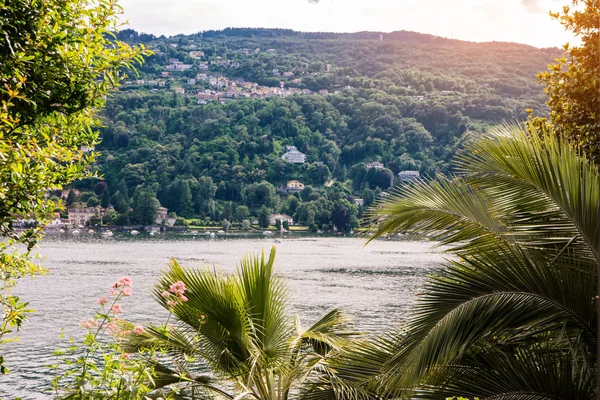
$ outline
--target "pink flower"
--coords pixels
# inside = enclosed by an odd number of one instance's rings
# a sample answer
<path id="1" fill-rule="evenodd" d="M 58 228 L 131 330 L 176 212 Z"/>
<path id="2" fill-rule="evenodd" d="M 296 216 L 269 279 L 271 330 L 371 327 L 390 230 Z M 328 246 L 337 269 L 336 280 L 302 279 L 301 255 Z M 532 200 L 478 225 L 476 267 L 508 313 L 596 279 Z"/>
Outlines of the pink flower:
<path id="1" fill-rule="evenodd" d="M 111 288 L 109 291 L 109 293 L 112 297 L 113 296 L 117 294 L 117 290 L 116 292 L 115 288 Z"/>
<path id="2" fill-rule="evenodd" d="M 185 284 L 181 281 L 179 281 L 172 284 L 169 289 L 170 292 L 178 296 L 181 295 L 183 295 L 186 290 Z"/>
<path id="3" fill-rule="evenodd" d="M 137 326 L 132 330 L 132 334 L 133 333 L 137 335 L 140 335 L 144 333 L 145 332 L 143 327 L 139 326 Z"/>
<path id="4" fill-rule="evenodd" d="M 131 288 L 132 286 L 132 281 L 130 277 L 124 277 L 120 279 L 118 283 L 119 283 L 120 286 Z"/>
<path id="5" fill-rule="evenodd" d="M 99 305 L 104 306 L 108 301 L 109 300 L 105 297 L 101 297 L 103 298 L 99 298 L 97 301 Z"/>
<path id="6" fill-rule="evenodd" d="M 177 303 L 175 301 L 171 300 L 167 301 L 168 306 L 170 307 L 174 307 Z"/>
<path id="7" fill-rule="evenodd" d="M 129 353 L 124 353 L 123 356 L 124 359 L 129 360 L 130 360 L 131 356 L 131 354 Z"/>
<path id="8" fill-rule="evenodd" d="M 117 336 L 122 337 L 123 337 L 127 336 L 131 334 L 131 331 L 129 330 L 120 330 L 122 331 L 117 331 Z"/>
<path id="9" fill-rule="evenodd" d="M 94 319 L 88 319 L 88 320 L 80 322 L 80 326 L 86 329 L 93 329 L 97 324 L 96 320 Z"/>
<path id="10" fill-rule="evenodd" d="M 188 298 L 182 294 L 182 295 L 179 296 L 179 299 L 183 302 L 187 302 L 188 300 Z"/>
<path id="11" fill-rule="evenodd" d="M 130 296 L 132 295 L 132 291 L 131 287 L 123 287 L 121 291 L 121 292 L 123 295 L 124 296 Z"/>
<path id="12" fill-rule="evenodd" d="M 117 327 L 115 323 L 113 322 L 111 322 L 106 325 L 106 328 L 110 334 L 114 333 Z"/>
<path id="13" fill-rule="evenodd" d="M 122 309 L 120 305 L 119 304 L 115 304 L 110 308 L 110 312 L 111 312 L 116 315 L 122 313 Z"/>
<path id="14" fill-rule="evenodd" d="M 164 298 L 168 298 L 170 295 L 171 294 L 167 291 L 163 291 L 161 295 Z"/>

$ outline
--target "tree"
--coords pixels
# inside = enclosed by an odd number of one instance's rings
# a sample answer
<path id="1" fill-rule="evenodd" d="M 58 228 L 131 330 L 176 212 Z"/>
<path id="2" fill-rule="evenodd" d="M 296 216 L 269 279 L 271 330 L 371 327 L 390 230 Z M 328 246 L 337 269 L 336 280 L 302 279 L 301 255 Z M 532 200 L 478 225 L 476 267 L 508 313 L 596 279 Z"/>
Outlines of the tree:
<path id="1" fill-rule="evenodd" d="M 250 216 L 250 212 L 247 206 L 238 206 L 235 211 L 235 219 L 239 221 L 245 220 L 246 219 Z"/>
<path id="2" fill-rule="evenodd" d="M 188 182 L 182 179 L 177 179 L 174 183 L 169 186 L 169 202 L 167 206 L 173 208 L 177 214 L 186 217 L 191 217 L 193 213 L 193 209 L 192 196 Z"/>
<path id="3" fill-rule="evenodd" d="M 12 224 L 15 215 L 37 219 L 43 226 L 57 205 L 44 196 L 49 189 L 61 188 L 74 180 L 88 175 L 87 167 L 94 159 L 94 153 L 90 151 L 98 142 L 96 111 L 103 106 L 107 95 L 117 85 L 125 69 L 131 68 L 147 52 L 113 40 L 110 32 L 116 30 L 120 9 L 114 0 L 101 3 L 86 0 L 47 1 L 11 0 L 0 6 L 0 52 L 2 59 L 0 66 L 0 156 L 0 234 L 7 239 L 0 249 L 0 263 L 4 269 L 3 294 L 0 298 L 4 310 L 0 332 L 0 339 L 14 327 L 19 328 L 24 320 L 23 305 L 19 298 L 6 292 L 24 275 L 34 274 L 40 270 L 29 262 L 28 254 L 13 253 L 11 246 L 21 242 L 30 250 L 39 238 L 40 230 L 29 230 L 21 234 L 13 229 Z M 5 372 L 4 366 L 0 366 L 0 372 Z"/>
<path id="4" fill-rule="evenodd" d="M 74 204 L 77 200 L 77 197 L 74 191 L 72 190 L 70 190 L 67 197 L 66 202 L 67 207 L 69 207 Z"/>
<path id="5" fill-rule="evenodd" d="M 259 226 L 263 228 L 267 228 L 268 227 L 270 223 L 269 218 L 269 210 L 264 206 L 259 210 L 258 215 L 258 220 Z"/>
<path id="6" fill-rule="evenodd" d="M 167 331 L 164 326 L 148 325 L 142 334 L 128 336 L 125 350 L 132 353 L 155 347 L 165 350 L 166 362 L 149 361 L 158 375 L 154 381 L 159 388 L 171 385 L 181 394 L 190 393 L 193 386 L 230 399 L 248 396 L 259 400 L 276 399 L 287 400 L 296 394 L 318 389 L 321 381 L 337 373 L 328 367 L 328 360 L 333 360 L 348 346 L 353 343 L 356 335 L 351 329 L 346 316 L 338 309 L 332 310 L 308 328 L 301 327 L 298 316 L 294 319 L 287 314 L 287 289 L 282 279 L 273 273 L 275 248 L 266 259 L 265 254 L 243 257 L 236 274 L 224 274 L 211 268 L 199 269 L 183 268 L 174 259 L 152 292 L 159 305 L 169 311 L 177 322 Z M 332 393 L 333 398 L 358 398 L 348 394 L 345 384 L 339 383 Z M 203 374 L 201 366 L 209 366 L 211 374 Z M 214 377 L 221 377 L 225 382 L 218 382 Z"/>
<path id="7" fill-rule="evenodd" d="M 141 188 L 136 191 L 136 196 L 135 194 L 133 203 L 134 211 L 134 215 L 138 223 L 142 225 L 154 225 L 156 215 L 159 205 L 159 203 L 153 191 L 147 188 Z"/>
<path id="8" fill-rule="evenodd" d="M 88 198 L 86 203 L 87 207 L 95 207 L 99 205 L 100 205 L 100 199 L 99 199 L 94 195 L 93 195 L 89 197 Z"/>
<path id="9" fill-rule="evenodd" d="M 102 208 L 107 209 L 110 204 L 110 194 L 108 188 L 109 187 L 105 187 L 103 193 L 102 191 L 101 204 Z"/>
<path id="10" fill-rule="evenodd" d="M 247 219 L 242 221 L 242 229 L 246 231 L 250 229 L 251 225 L 249 219 L 248 221 Z"/>
<path id="11" fill-rule="evenodd" d="M 344 202 L 341 201 L 336 203 L 333 210 L 331 215 L 332 221 L 338 231 L 344 232 L 350 229 L 350 225 L 351 215 L 349 208 L 349 204 L 344 204 L 348 202 Z"/>
<path id="12" fill-rule="evenodd" d="M 280 219 L 276 219 L 275 223 L 275 227 L 277 231 L 280 231 L 282 226 L 282 223 Z"/>
<path id="13" fill-rule="evenodd" d="M 130 199 L 129 197 L 129 193 L 127 185 L 124 179 L 121 179 L 118 186 L 118 193 L 119 191 L 124 201 L 128 203 Z"/>
<path id="14" fill-rule="evenodd" d="M 588 154 L 589 158 L 596 161 L 600 160 L 600 6 L 600 0 L 572 0 L 573 7 L 565 6 L 562 13 L 551 13 L 553 17 L 559 20 L 566 30 L 570 30 L 573 34 L 581 39 L 581 46 L 572 47 L 568 44 L 564 46 L 570 57 L 557 59 L 555 64 L 548 66 L 548 71 L 539 74 L 538 79 L 546 85 L 545 90 L 549 97 L 548 104 L 550 108 L 550 119 L 556 132 L 568 138 L 571 143 L 581 147 Z"/>
<path id="15" fill-rule="evenodd" d="M 223 231 L 228 231 L 230 227 L 231 223 L 226 219 L 225 218 L 222 222 L 221 227 Z"/>
<path id="16" fill-rule="evenodd" d="M 431 276 L 406 334 L 390 347 L 391 358 L 385 362 L 390 368 L 384 373 L 392 378 L 382 385 L 395 388 L 427 388 L 426 398 L 442 398 L 463 393 L 472 396 L 524 399 L 529 398 L 593 398 L 597 391 L 595 372 L 597 365 L 597 319 L 595 297 L 598 291 L 597 276 L 600 251 L 600 173 L 593 163 L 553 132 L 537 132 L 532 125 L 526 127 L 504 126 L 467 145 L 455 163 L 461 176 L 451 179 L 441 177 L 431 182 L 419 181 L 403 187 L 372 211 L 371 217 L 380 220 L 373 228 L 374 238 L 399 232 L 421 233 L 429 232 L 455 256 L 443 268 Z"/>

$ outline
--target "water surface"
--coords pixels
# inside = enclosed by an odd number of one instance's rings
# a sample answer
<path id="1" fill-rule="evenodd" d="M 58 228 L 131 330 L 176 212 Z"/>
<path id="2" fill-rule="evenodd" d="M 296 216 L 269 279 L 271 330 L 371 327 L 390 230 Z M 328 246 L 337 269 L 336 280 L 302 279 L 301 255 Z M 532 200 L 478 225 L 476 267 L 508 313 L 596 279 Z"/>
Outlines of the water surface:
<path id="1" fill-rule="evenodd" d="M 122 240 L 125 238 L 93 239 L 83 236 L 79 239 L 47 238 L 41 243 L 39 251 L 44 257 L 42 264 L 49 269 L 48 275 L 31 280 L 26 278 L 20 282 L 17 291 L 37 312 L 29 317 L 20 336 L 20 342 L 4 346 L 11 374 L 0 378 L 0 398 L 6 400 L 21 397 L 25 399 L 49 399 L 51 395 L 42 393 L 51 378 L 45 365 L 56 362 L 50 353 L 60 346 L 59 335 L 63 327 L 67 336 L 83 337 L 83 332 L 78 322 L 92 316 L 97 305 L 96 299 L 105 295 L 111 283 L 124 276 L 133 277 L 134 295 L 122 302 L 124 317 L 134 322 L 161 321 L 166 315 L 165 311 L 155 305 L 149 294 L 152 285 L 171 257 L 175 257 L 182 265 L 191 266 L 209 265 L 230 272 L 235 271 L 235 265 L 243 254 L 264 249 L 268 252 L 273 244 L 272 239 L 213 240 L 202 238 L 173 239 L 165 240 L 159 237 Z M 395 328 L 405 320 L 426 274 L 437 268 L 442 260 L 439 250 L 431 249 L 430 242 L 376 241 L 366 246 L 359 238 L 312 238 L 286 239 L 277 244 L 276 271 L 287 279 L 290 289 L 290 312 L 299 314 L 306 326 L 334 307 L 343 307 L 352 317 L 358 329 L 376 333 Z"/>

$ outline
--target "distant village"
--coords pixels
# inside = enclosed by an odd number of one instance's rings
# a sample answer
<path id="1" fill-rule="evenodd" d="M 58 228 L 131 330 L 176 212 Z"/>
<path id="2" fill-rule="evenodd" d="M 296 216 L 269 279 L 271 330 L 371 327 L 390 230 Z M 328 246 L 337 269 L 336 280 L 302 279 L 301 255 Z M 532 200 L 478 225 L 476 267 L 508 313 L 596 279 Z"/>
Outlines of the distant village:
<path id="1" fill-rule="evenodd" d="M 302 78 L 296 77 L 293 71 L 280 71 L 277 67 L 271 70 L 272 77 L 281 79 L 279 87 L 262 86 L 257 83 L 228 77 L 223 72 L 211 71 L 211 69 L 226 69 L 238 68 L 242 65 L 240 61 L 234 60 L 223 60 L 221 56 L 212 57 L 206 56 L 204 52 L 199 50 L 189 50 L 188 55 L 193 60 L 193 64 L 185 63 L 178 58 L 169 58 L 168 62 L 158 76 L 148 79 L 125 80 L 122 84 L 126 87 L 146 87 L 152 90 L 170 90 L 177 95 L 185 95 L 196 99 L 198 104 L 205 104 L 211 101 L 225 102 L 236 99 L 247 98 L 285 97 L 296 94 L 308 95 L 313 94 L 328 95 L 330 91 L 325 89 L 314 92 L 308 89 L 301 89 L 295 86 L 302 84 Z M 243 55 L 248 55 L 260 53 L 261 49 L 241 49 L 236 51 Z M 194 76 L 183 76 L 183 72 L 187 71 L 195 66 L 198 73 Z M 336 90 L 332 93 L 353 90 L 352 86 L 347 85 Z M 276 49 L 269 49 L 265 52 L 272 54 L 276 53 Z M 331 65 L 327 64 L 325 69 L 328 73 L 331 69 Z M 195 49 L 196 45 L 190 45 L 186 49 Z M 160 54 L 159 49 L 154 52 Z M 176 45 L 170 44 L 171 48 Z"/>

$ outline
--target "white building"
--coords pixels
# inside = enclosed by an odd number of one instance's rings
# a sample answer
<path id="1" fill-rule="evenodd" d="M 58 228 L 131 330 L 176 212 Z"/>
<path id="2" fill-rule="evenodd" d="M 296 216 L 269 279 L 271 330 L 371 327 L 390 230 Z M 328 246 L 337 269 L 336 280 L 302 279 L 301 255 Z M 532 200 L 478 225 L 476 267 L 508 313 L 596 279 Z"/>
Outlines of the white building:
<path id="1" fill-rule="evenodd" d="M 293 219 L 291 216 L 284 214 L 272 214 L 270 215 L 269 216 L 269 224 L 272 225 L 276 225 L 276 220 L 280 220 L 282 224 L 285 221 L 287 221 L 289 225 L 293 225 Z"/>
<path id="2" fill-rule="evenodd" d="M 371 162 L 367 164 L 367 168 L 369 169 L 373 168 L 379 170 L 384 168 L 384 165 L 382 163 L 378 162 Z"/>
<path id="3" fill-rule="evenodd" d="M 409 170 L 405 170 L 407 171 L 402 171 L 398 173 L 399 180 L 403 182 L 413 180 L 415 179 L 419 179 L 420 175 L 419 171 Z"/>
<path id="4" fill-rule="evenodd" d="M 291 163 L 297 164 L 301 164 L 305 163 L 306 159 L 306 155 L 303 153 L 297 150 L 295 146 L 286 146 L 287 153 L 283 154 L 281 158 L 285 161 Z"/>

